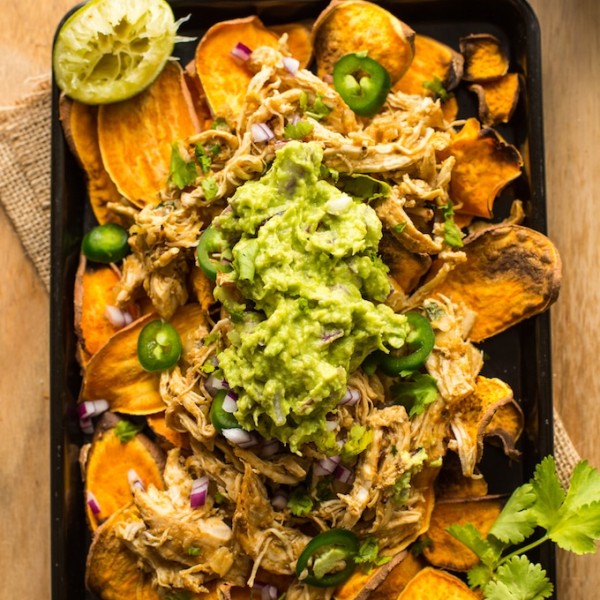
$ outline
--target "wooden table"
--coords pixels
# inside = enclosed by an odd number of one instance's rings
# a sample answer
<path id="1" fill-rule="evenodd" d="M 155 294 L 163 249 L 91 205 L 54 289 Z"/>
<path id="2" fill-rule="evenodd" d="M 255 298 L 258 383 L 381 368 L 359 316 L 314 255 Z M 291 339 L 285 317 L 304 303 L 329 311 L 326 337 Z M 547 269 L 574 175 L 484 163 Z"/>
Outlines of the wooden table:
<path id="1" fill-rule="evenodd" d="M 596 0 L 530 0 L 541 22 L 543 46 L 543 76 L 549 222 L 549 235 L 559 247 L 565 265 L 561 298 L 552 310 L 555 402 L 581 455 L 600 467 L 600 417 L 596 409 L 600 400 L 600 287 L 597 240 L 600 229 L 600 170 L 597 161 L 600 133 L 600 3 Z M 50 598 L 49 505 L 49 372 L 49 304 L 47 295 L 4 213 L 0 210 L 0 254 L 3 264 L 0 291 L 0 403 L 0 454 L 3 458 L 0 473 L 0 577 L 3 598 Z M 0 105 L 7 105 L 32 88 L 27 79 L 49 72 L 51 40 L 57 23 L 76 0 L 4 0 L 0 30 Z M 563 600 L 588 600 L 596 597 L 600 588 L 600 556 L 568 557 L 559 553 L 559 597 Z"/>

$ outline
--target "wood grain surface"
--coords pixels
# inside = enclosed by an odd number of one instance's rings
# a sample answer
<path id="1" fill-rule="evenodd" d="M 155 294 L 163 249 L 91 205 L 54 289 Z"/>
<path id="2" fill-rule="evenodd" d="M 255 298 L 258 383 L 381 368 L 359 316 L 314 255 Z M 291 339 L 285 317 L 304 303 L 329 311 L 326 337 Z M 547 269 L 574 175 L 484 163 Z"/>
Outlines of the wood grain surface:
<path id="1" fill-rule="evenodd" d="M 596 0 L 530 0 L 541 24 L 549 234 L 562 254 L 564 274 L 561 298 L 552 310 L 553 380 L 556 405 L 579 452 L 595 466 L 600 466 L 600 419 L 598 408 L 600 401 L 600 282 L 597 265 L 600 261 L 597 238 L 600 227 L 600 169 L 597 156 L 600 137 L 600 2 Z M 0 209 L 0 254 L 2 261 L 0 292 L 0 404 L 0 532 L 0 575 L 2 599 L 50 599 L 49 434 L 49 324 L 49 300 L 4 213 Z M 51 40 L 61 16 L 77 2 L 70 0 L 3 0 L 0 24 L 0 105 L 8 105 L 33 87 L 29 79 L 49 72 Z M 596 597 L 600 588 L 600 556 L 572 557 L 559 553 L 559 576 L 558 597 L 562 600 L 588 600 Z"/>

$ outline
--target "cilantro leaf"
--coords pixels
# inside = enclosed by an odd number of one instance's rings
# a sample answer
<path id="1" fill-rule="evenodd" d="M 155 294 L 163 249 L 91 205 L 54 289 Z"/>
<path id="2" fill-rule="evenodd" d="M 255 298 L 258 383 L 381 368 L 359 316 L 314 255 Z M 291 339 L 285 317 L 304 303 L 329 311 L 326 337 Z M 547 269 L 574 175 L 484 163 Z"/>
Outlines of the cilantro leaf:
<path id="1" fill-rule="evenodd" d="M 379 555 L 379 545 L 377 539 L 373 537 L 368 537 L 361 542 L 358 553 L 354 558 L 354 562 L 358 564 L 362 564 L 369 569 L 375 566 L 380 566 L 390 561 L 392 557 L 390 556 L 383 556 Z"/>
<path id="2" fill-rule="evenodd" d="M 540 600 L 550 597 L 553 592 L 553 586 L 541 566 L 532 564 L 526 556 L 515 556 L 498 568 L 495 578 L 486 585 L 484 590 L 486 600 Z"/>
<path id="3" fill-rule="evenodd" d="M 121 443 L 126 443 L 132 439 L 144 428 L 144 424 L 136 424 L 126 420 L 122 420 L 117 423 L 114 429 L 115 434 Z"/>
<path id="4" fill-rule="evenodd" d="M 435 378 L 427 374 L 415 373 L 413 376 L 413 381 L 400 381 L 393 385 L 391 389 L 392 398 L 394 403 L 402 405 L 408 410 L 410 419 L 423 413 L 428 405 L 434 402 L 438 396 L 438 390 Z"/>
<path id="5" fill-rule="evenodd" d="M 194 152 L 197 163 L 199 164 L 203 173 L 206 174 L 210 171 L 210 169 L 212 162 L 211 158 L 207 154 L 201 144 L 196 144 L 194 147 Z"/>
<path id="6" fill-rule="evenodd" d="M 308 121 L 300 120 L 295 123 L 289 123 L 285 126 L 284 131 L 284 137 L 289 139 L 300 140 L 304 138 L 312 132 L 313 128 L 313 124 Z"/>
<path id="7" fill-rule="evenodd" d="M 389 184 L 370 176 L 363 174 L 350 174 L 340 176 L 337 187 L 351 196 L 369 202 L 376 199 L 388 197 L 391 192 L 391 188 Z"/>
<path id="8" fill-rule="evenodd" d="M 556 466 L 553 457 L 549 456 L 541 461 L 536 467 L 532 483 L 532 488 L 536 496 L 536 501 L 533 510 L 535 516 L 540 526 L 548 529 L 559 517 L 560 510 L 565 498 L 565 493 L 561 485 L 556 472 Z"/>
<path id="9" fill-rule="evenodd" d="M 548 536 L 562 549 L 573 552 L 576 554 L 584 554 L 596 552 L 596 543 L 600 538 L 600 501 L 587 505 L 580 507 L 575 511 L 569 511 L 560 516 L 557 522 L 548 529 Z"/>
<path id="10" fill-rule="evenodd" d="M 600 472 L 589 464 L 587 461 L 580 461 L 575 467 L 572 474 L 568 491 L 564 503 L 564 509 L 574 512 L 580 507 L 596 501 L 600 498 Z"/>
<path id="11" fill-rule="evenodd" d="M 517 544 L 522 542 L 533 533 L 536 525 L 536 521 L 535 514 L 530 510 L 532 506 L 536 501 L 536 496 L 532 484 L 524 484 L 515 490 L 505 505 L 503 509 L 488 533 L 507 545 L 512 544 Z"/>
<path id="12" fill-rule="evenodd" d="M 445 220 L 444 223 L 444 241 L 450 246 L 454 248 L 458 248 L 463 246 L 461 231 L 456 224 L 454 220 L 454 211 L 451 201 L 447 205 L 442 208 L 443 215 Z"/>
<path id="13" fill-rule="evenodd" d="M 424 82 L 423 87 L 427 89 L 433 93 L 435 97 L 440 99 L 442 103 L 448 101 L 450 98 L 450 93 L 444 88 L 443 83 L 437 76 L 434 76 L 433 80 Z"/>
<path id="14" fill-rule="evenodd" d="M 174 185 L 180 189 L 182 189 L 194 183 L 197 175 L 196 163 L 192 160 L 187 159 L 182 155 L 182 151 L 178 142 L 173 142 L 171 149 L 171 155 L 169 173 L 169 179 Z"/>
<path id="15" fill-rule="evenodd" d="M 504 548 L 502 546 L 482 537 L 481 533 L 477 530 L 473 524 L 468 523 L 464 525 L 451 525 L 447 530 L 451 535 L 457 539 L 478 556 L 482 564 L 494 569 Z"/>

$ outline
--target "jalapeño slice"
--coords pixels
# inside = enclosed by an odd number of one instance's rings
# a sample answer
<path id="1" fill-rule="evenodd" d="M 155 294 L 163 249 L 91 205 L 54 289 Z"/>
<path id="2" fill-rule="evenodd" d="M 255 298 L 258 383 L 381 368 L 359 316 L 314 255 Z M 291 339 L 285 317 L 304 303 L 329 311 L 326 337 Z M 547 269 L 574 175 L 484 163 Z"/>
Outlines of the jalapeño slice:
<path id="1" fill-rule="evenodd" d="M 361 53 L 352 53 L 344 56 L 335 63 L 333 73 L 333 82 L 336 90 L 352 111 L 361 116 L 372 116 L 381 108 L 391 88 L 391 79 L 387 70 L 375 60 Z"/>
<path id="2" fill-rule="evenodd" d="M 228 246 L 221 232 L 210 225 L 201 235 L 198 242 L 196 253 L 199 266 L 206 275 L 214 282 L 218 272 L 225 272 L 231 270 L 231 265 L 221 260 L 229 251 Z"/>
<path id="3" fill-rule="evenodd" d="M 174 326 L 164 321 L 157 319 L 147 324 L 141 331 L 138 338 L 137 351 L 138 358 L 141 365 L 146 371 L 158 371 L 165 370 L 175 365 L 180 358 L 182 347 L 180 336 Z"/>
<path id="4" fill-rule="evenodd" d="M 129 252 L 130 248 L 128 242 L 128 232 L 122 227 L 115 223 L 107 223 L 93 228 L 84 236 L 81 247 L 84 255 L 90 260 L 100 263 L 106 263 L 117 262 L 124 258 Z"/>

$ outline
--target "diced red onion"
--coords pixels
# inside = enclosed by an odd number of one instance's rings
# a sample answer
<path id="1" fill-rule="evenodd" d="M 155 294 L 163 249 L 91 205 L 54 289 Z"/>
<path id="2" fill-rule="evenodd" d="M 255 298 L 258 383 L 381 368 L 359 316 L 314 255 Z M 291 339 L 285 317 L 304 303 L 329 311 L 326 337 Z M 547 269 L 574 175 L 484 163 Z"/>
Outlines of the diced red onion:
<path id="1" fill-rule="evenodd" d="M 316 462 L 313 468 L 314 474 L 318 476 L 332 475 L 341 461 L 341 456 L 334 456 L 332 457 L 326 457 Z"/>
<path id="2" fill-rule="evenodd" d="M 278 590 L 275 586 L 268 584 L 264 584 L 256 583 L 252 586 L 254 590 L 260 591 L 261 595 L 261 600 L 277 600 L 278 596 Z"/>
<path id="3" fill-rule="evenodd" d="M 335 479 L 343 483 L 348 483 L 352 479 L 353 475 L 352 471 L 348 468 L 343 465 L 339 464 L 334 471 L 334 475 Z"/>
<path id="4" fill-rule="evenodd" d="M 87 504 L 91 511 L 94 515 L 98 515 L 101 511 L 100 506 L 97 501 L 97 500 L 92 492 L 88 491 L 86 495 Z"/>
<path id="5" fill-rule="evenodd" d="M 236 44 L 236 46 L 232 49 L 231 54 L 232 56 L 241 60 L 245 62 L 249 59 L 253 51 L 241 42 Z"/>
<path id="6" fill-rule="evenodd" d="M 237 395 L 230 391 L 225 396 L 223 400 L 222 407 L 225 412 L 232 414 L 236 412 L 238 408 L 237 405 Z"/>
<path id="7" fill-rule="evenodd" d="M 96 416 L 108 410 L 109 406 L 109 402 L 103 399 L 96 400 L 86 401 L 78 405 L 77 409 L 80 419 L 84 419 Z"/>
<path id="8" fill-rule="evenodd" d="M 248 448 L 257 445 L 258 441 L 256 437 L 250 432 L 244 430 L 240 428 L 229 428 L 227 429 L 223 429 L 222 433 L 224 437 L 234 444 L 242 448 Z"/>
<path id="9" fill-rule="evenodd" d="M 283 57 L 282 61 L 283 65 L 290 74 L 294 76 L 297 74 L 300 64 L 298 60 L 292 57 Z"/>
<path id="10" fill-rule="evenodd" d="M 133 316 L 128 312 L 111 305 L 107 305 L 105 308 L 105 316 L 113 326 L 120 329 L 132 323 L 133 321 Z"/>
<path id="11" fill-rule="evenodd" d="M 265 441 L 260 450 L 259 454 L 261 458 L 269 458 L 278 453 L 281 449 L 281 443 L 275 438 Z"/>
<path id="12" fill-rule="evenodd" d="M 91 417 L 84 417 L 79 419 L 79 424 L 80 428 L 83 432 L 87 434 L 91 434 L 94 433 L 94 428 L 93 423 Z"/>
<path id="13" fill-rule="evenodd" d="M 361 396 L 360 392 L 357 388 L 348 387 L 345 394 L 342 398 L 339 403 L 341 405 L 353 406 L 360 400 Z"/>
<path id="14" fill-rule="evenodd" d="M 256 143 L 264 142 L 272 140 L 275 136 L 273 132 L 266 124 L 262 123 L 255 123 L 251 125 L 252 140 Z"/>
<path id="15" fill-rule="evenodd" d="M 192 508 L 196 508 L 200 507 L 204 505 L 206 501 L 208 493 L 209 480 L 207 476 L 203 476 L 193 481 L 190 496 L 190 504 Z"/>
<path id="16" fill-rule="evenodd" d="M 228 382 L 221 378 L 216 377 L 214 374 L 210 374 L 206 381 L 204 385 L 211 395 L 214 396 L 219 390 L 224 389 L 229 390 Z"/>
<path id="17" fill-rule="evenodd" d="M 145 488 L 141 479 L 137 473 L 134 469 L 129 469 L 127 475 L 130 488 L 133 493 L 137 489 L 144 491 Z"/>
<path id="18" fill-rule="evenodd" d="M 279 510 L 285 509 L 288 503 L 288 497 L 286 493 L 282 490 L 278 490 L 273 496 L 271 500 L 271 503 L 273 507 Z"/>

